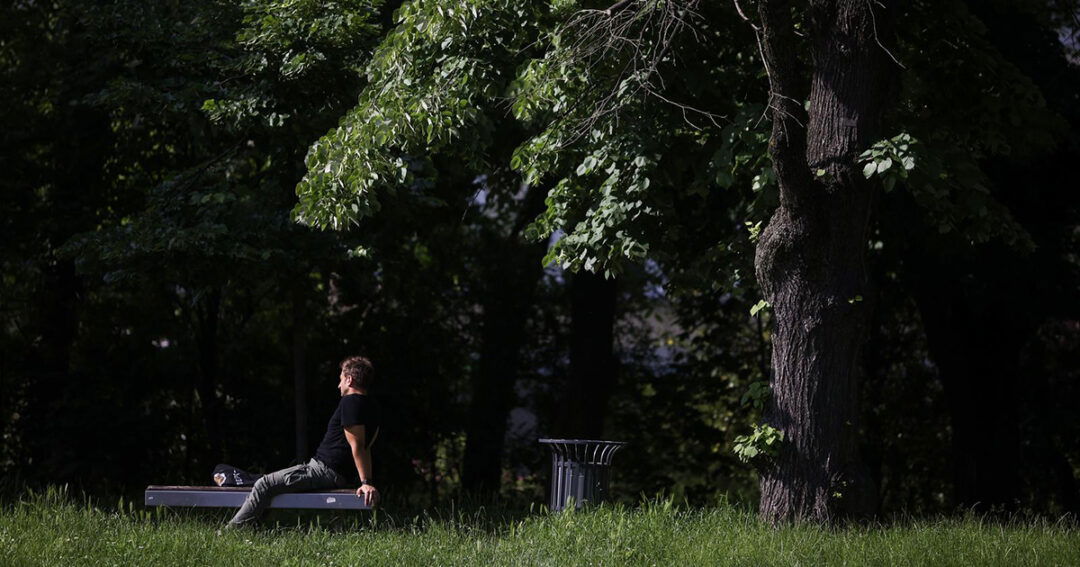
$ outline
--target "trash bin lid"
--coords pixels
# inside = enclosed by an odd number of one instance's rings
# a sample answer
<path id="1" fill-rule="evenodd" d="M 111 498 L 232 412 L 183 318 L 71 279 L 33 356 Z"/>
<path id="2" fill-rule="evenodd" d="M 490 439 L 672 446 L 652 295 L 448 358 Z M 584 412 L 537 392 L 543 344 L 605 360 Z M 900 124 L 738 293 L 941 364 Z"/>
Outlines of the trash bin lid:
<path id="1" fill-rule="evenodd" d="M 575 439 L 545 439 L 539 439 L 540 443 L 549 445 L 552 450 L 552 457 L 557 461 L 564 459 L 569 461 L 594 465 L 610 465 L 613 454 L 627 444 L 626 442 L 616 441 Z"/>
<path id="2" fill-rule="evenodd" d="M 619 441 L 599 440 L 575 439 L 558 439 L 542 438 L 537 441 L 546 444 L 553 444 L 553 443 L 578 445 L 587 444 L 602 444 L 625 445 L 628 443 Z"/>

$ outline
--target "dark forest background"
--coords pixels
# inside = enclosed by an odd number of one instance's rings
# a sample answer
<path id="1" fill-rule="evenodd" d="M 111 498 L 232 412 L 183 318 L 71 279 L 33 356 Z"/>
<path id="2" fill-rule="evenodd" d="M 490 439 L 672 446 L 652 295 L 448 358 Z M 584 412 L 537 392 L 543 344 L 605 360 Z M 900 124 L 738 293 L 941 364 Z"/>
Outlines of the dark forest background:
<path id="1" fill-rule="evenodd" d="M 759 392 L 769 379 L 769 311 L 760 307 L 749 253 L 715 243 L 748 232 L 742 216 L 730 214 L 733 198 L 717 190 L 681 204 L 680 246 L 694 255 L 662 254 L 628 265 L 612 277 L 543 264 L 551 240 L 526 238 L 529 226 L 545 209 L 546 186 L 524 184 L 501 167 L 481 169 L 438 154 L 411 168 L 437 168 L 439 177 L 384 196 L 379 213 L 348 229 L 320 232 L 291 220 L 308 149 L 357 103 L 368 58 L 394 25 L 395 2 L 308 1 L 6 2 L 0 10 L 0 470 L 7 488 L 63 483 L 98 495 L 136 491 L 148 484 L 204 484 L 219 461 L 256 471 L 280 468 L 310 456 L 336 401 L 337 361 L 358 352 L 373 359 L 387 422 L 375 452 L 376 479 L 388 500 L 425 505 L 468 494 L 495 495 L 509 502 L 541 502 L 549 459 L 538 437 L 604 438 L 630 442 L 615 458 L 614 493 L 625 502 L 662 493 L 697 504 L 756 499 L 755 471 L 732 451 L 737 436 L 749 434 L 761 413 Z M 1031 238 L 1028 247 L 941 230 L 917 212 L 916 200 L 902 190 L 883 194 L 870 248 L 873 311 L 862 375 L 863 446 L 885 513 L 937 513 L 982 506 L 1055 514 L 1080 512 L 1080 283 L 1077 165 L 1080 161 L 1080 71 L 1055 20 L 1019 3 L 987 2 L 962 9 L 987 47 L 1009 64 L 1003 86 L 1017 73 L 1042 99 L 1046 115 L 1019 117 L 1005 130 L 1013 150 L 979 155 L 985 189 Z M 956 99 L 943 100 L 922 115 L 931 130 L 939 117 L 966 116 Z M 907 88 L 939 94 L 954 88 L 947 69 Z M 523 135 L 508 125 L 488 135 L 513 147 Z M 762 101 L 765 85 L 757 84 L 738 96 Z M 1003 87 L 997 103 L 1009 107 L 1017 94 Z"/>

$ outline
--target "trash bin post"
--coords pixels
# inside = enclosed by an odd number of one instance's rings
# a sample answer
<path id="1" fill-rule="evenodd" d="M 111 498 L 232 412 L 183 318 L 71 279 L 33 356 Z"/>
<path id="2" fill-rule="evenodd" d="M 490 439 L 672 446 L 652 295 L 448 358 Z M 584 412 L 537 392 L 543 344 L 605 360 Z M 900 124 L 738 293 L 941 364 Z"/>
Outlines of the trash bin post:
<path id="1" fill-rule="evenodd" d="M 566 507 L 568 499 L 573 498 L 575 507 L 579 508 L 588 503 L 599 503 L 606 498 L 610 480 L 610 469 L 614 453 L 624 446 L 625 442 L 597 440 L 567 439 L 540 439 L 539 443 L 548 445 L 552 451 L 552 471 L 550 509 L 558 512 Z"/>

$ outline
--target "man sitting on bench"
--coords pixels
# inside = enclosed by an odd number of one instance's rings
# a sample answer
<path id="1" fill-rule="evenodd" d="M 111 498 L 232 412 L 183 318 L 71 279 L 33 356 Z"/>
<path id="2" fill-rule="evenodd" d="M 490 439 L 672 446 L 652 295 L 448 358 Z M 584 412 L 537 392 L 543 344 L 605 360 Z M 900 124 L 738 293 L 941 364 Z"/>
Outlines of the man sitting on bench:
<path id="1" fill-rule="evenodd" d="M 361 484 L 355 494 L 369 506 L 377 505 L 379 492 L 372 484 L 372 468 L 371 447 L 378 435 L 381 418 L 380 406 L 366 393 L 373 380 L 374 371 L 371 362 L 365 357 L 351 356 L 341 362 L 338 388 L 342 397 L 329 421 L 326 433 L 314 456 L 309 462 L 267 474 L 257 481 L 242 506 L 229 523 L 230 528 L 255 522 L 275 495 L 327 488 L 342 488 Z"/>

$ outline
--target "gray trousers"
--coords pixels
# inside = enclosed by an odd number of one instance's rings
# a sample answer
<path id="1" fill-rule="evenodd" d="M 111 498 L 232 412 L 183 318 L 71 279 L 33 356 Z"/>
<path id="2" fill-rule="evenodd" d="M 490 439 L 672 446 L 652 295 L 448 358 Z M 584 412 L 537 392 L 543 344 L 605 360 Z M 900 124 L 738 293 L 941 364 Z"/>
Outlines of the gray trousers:
<path id="1" fill-rule="evenodd" d="M 344 488 L 348 486 L 347 481 L 336 472 L 321 462 L 313 458 L 308 463 L 294 466 L 267 474 L 258 480 L 242 506 L 229 523 L 230 526 L 239 526 L 253 523 L 269 505 L 274 495 L 329 488 Z"/>

